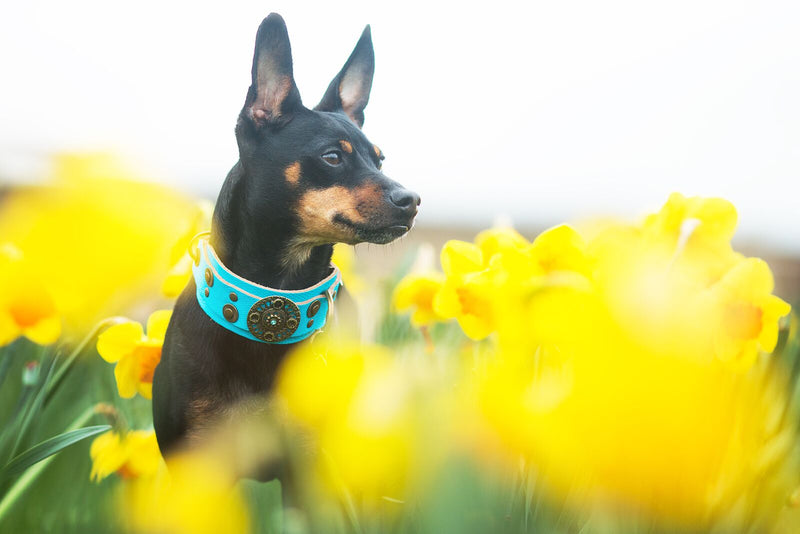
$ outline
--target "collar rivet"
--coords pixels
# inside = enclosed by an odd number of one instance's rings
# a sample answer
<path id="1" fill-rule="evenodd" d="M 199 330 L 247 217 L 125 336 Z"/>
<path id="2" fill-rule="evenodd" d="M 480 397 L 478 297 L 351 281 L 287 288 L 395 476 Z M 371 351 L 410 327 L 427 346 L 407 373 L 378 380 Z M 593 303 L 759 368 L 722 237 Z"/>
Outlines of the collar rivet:
<path id="1" fill-rule="evenodd" d="M 234 306 L 230 304 L 224 305 L 222 310 L 224 318 L 230 322 L 235 322 L 238 318 L 238 310 Z"/>

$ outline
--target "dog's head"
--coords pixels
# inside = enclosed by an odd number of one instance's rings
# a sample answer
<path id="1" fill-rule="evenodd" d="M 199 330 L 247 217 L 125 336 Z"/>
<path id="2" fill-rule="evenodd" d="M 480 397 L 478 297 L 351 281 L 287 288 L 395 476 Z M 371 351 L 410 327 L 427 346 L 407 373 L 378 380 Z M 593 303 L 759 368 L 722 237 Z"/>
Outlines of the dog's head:
<path id="1" fill-rule="evenodd" d="M 236 127 L 241 163 L 245 171 L 247 201 L 256 204 L 269 200 L 269 206 L 280 206 L 296 234 L 298 243 L 308 245 L 342 242 L 352 244 L 362 242 L 387 243 L 406 233 L 412 226 L 420 200 L 418 196 L 390 179 L 381 172 L 383 152 L 361 132 L 374 72 L 374 56 L 369 25 L 364 31 L 350 57 L 330 84 L 320 103 L 312 110 L 304 106 L 294 80 L 290 44 L 285 23 L 279 15 L 273 13 L 262 22 L 257 32 L 251 84 Z"/>

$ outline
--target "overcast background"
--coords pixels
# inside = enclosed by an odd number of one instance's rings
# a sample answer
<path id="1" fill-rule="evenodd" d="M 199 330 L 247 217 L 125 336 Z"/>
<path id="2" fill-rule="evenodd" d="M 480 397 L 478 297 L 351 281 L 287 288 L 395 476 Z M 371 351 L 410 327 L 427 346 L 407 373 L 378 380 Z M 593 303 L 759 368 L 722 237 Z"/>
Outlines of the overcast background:
<path id="1" fill-rule="evenodd" d="M 441 5 L 433 2 L 178 2 L 139 0 L 135 2 L 53 0 L 4 3 L 0 10 L 0 176 L 19 182 L 31 177 L 41 156 L 55 150 L 116 150 L 152 176 L 197 194 L 213 197 L 237 156 L 232 127 L 247 90 L 256 27 L 271 10 L 284 15 L 292 42 L 296 80 L 306 105 L 313 106 L 351 51 L 365 23 L 371 23 L 376 54 L 376 74 L 364 132 L 386 152 L 385 173 L 422 194 L 421 224 L 486 225 L 498 215 L 508 215 L 518 225 L 544 226 L 591 214 L 635 215 L 660 206 L 671 191 L 727 197 L 738 206 L 741 238 L 787 253 L 800 254 L 800 29 L 800 1 L 548 1 Z"/>

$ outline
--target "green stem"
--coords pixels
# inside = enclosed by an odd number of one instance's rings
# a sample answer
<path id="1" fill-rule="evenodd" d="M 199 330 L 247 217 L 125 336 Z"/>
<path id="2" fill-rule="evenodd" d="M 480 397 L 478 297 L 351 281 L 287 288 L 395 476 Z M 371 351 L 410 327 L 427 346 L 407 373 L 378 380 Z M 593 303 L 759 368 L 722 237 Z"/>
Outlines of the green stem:
<path id="1" fill-rule="evenodd" d="M 18 444 L 26 424 L 26 416 L 30 413 L 31 407 L 37 396 L 37 385 L 42 382 L 41 374 L 35 383 L 27 383 L 23 382 L 22 388 L 14 409 L 7 423 L 3 425 L 3 430 L 0 436 L 0 454 L 7 449 L 8 442 L 13 439 L 13 445 L 8 451 L 8 456 L 2 461 L 7 461 L 11 459 Z M 34 345 L 35 356 L 32 361 L 38 361 L 40 366 L 39 373 L 41 373 L 41 366 L 43 366 L 45 348 L 38 345 Z"/>
<path id="2" fill-rule="evenodd" d="M 39 376 L 36 383 L 32 385 L 31 393 L 33 394 L 33 401 L 27 406 L 27 410 L 22 415 L 21 422 L 17 431 L 15 440 L 8 459 L 13 458 L 17 453 L 30 426 L 42 409 L 45 396 L 45 387 L 54 373 L 56 362 L 57 354 L 52 357 L 49 365 L 47 365 L 47 374 L 43 377 L 41 376 L 42 370 L 45 367 L 47 354 L 47 348 L 42 346 L 41 351 L 42 355 L 39 357 L 40 366 Z"/>
<path id="3" fill-rule="evenodd" d="M 361 526 L 355 504 L 351 494 L 341 476 L 339 475 L 338 468 L 329 453 L 323 449 L 321 452 L 327 461 L 330 470 L 338 486 L 344 503 L 345 511 L 351 523 L 353 530 L 356 534 L 363 534 L 363 530 Z"/>
<path id="4" fill-rule="evenodd" d="M 9 489 L 0 501 L 0 522 L 1 524 L 5 516 L 14 504 L 24 492 L 36 479 L 57 455 L 57 454 L 45 459 L 35 464 L 25 471 Z M 88 407 L 65 431 L 71 431 L 83 427 L 94 414 L 94 407 Z"/>
<path id="5" fill-rule="evenodd" d="M 1 387 L 8 373 L 12 359 L 11 350 L 4 350 L 0 352 L 0 385 Z"/>

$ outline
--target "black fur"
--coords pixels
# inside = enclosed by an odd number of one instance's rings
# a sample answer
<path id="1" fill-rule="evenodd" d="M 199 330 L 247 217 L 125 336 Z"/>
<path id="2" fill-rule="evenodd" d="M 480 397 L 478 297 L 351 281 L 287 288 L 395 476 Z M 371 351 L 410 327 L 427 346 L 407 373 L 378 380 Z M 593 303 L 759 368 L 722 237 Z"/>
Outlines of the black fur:
<path id="1" fill-rule="evenodd" d="M 328 274 L 333 241 L 386 243 L 411 228 L 420 198 L 383 175 L 380 169 L 382 156 L 360 131 L 372 81 L 374 62 L 369 26 L 365 30 L 352 54 L 314 111 L 304 107 L 293 78 L 291 50 L 285 25 L 280 15 L 272 14 L 263 21 L 257 33 L 251 84 L 235 129 L 240 158 L 228 174 L 218 198 L 213 217 L 211 242 L 223 263 L 235 273 L 254 282 L 281 289 L 298 289 L 314 285 Z M 153 382 L 153 418 L 159 446 L 165 456 L 183 444 L 188 436 L 198 434 L 240 400 L 270 391 L 278 368 L 292 345 L 271 345 L 248 340 L 217 325 L 198 307 L 193 280 L 177 299 Z M 298 209 L 311 193 L 327 194 L 335 186 L 350 191 L 374 191 L 370 201 L 347 206 L 333 216 L 329 227 L 314 234 L 307 219 L 319 215 Z M 287 167 L 297 163 L 301 172 L 295 183 L 287 179 Z M 321 156 L 336 150 L 341 158 L 339 165 L 331 165 Z M 350 153 L 340 148 L 341 139 L 352 143 Z"/>

